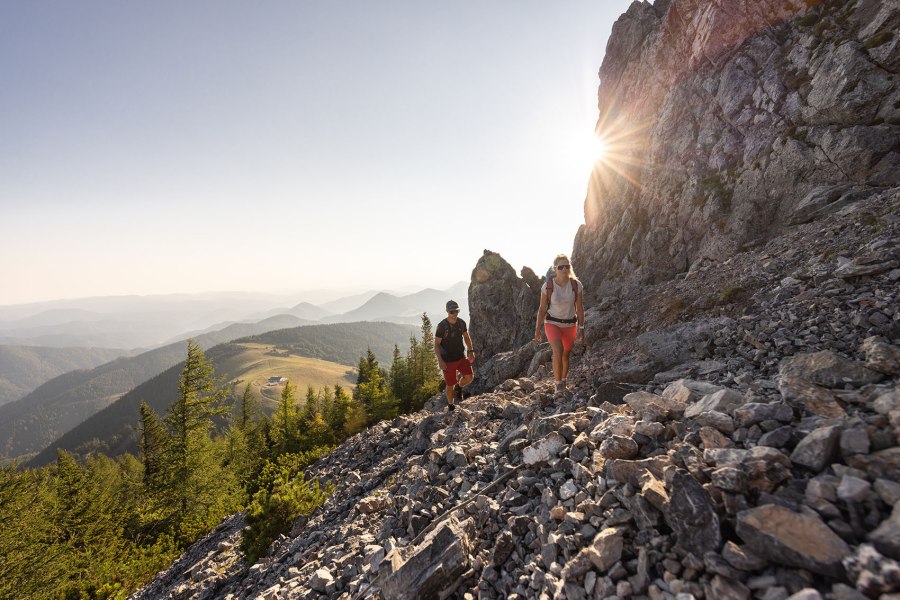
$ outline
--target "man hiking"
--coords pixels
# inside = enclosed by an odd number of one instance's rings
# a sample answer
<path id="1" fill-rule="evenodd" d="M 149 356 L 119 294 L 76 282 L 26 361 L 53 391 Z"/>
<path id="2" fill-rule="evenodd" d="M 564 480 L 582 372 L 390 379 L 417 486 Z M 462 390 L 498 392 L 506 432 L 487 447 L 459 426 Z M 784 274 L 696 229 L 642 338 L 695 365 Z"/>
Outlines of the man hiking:
<path id="1" fill-rule="evenodd" d="M 446 303 L 447 318 L 438 323 L 434 337 L 435 351 L 439 365 L 442 370 L 446 387 L 445 392 L 448 404 L 448 413 L 454 410 L 454 403 L 457 389 L 461 390 L 472 382 L 473 378 L 472 362 L 474 362 L 475 354 L 472 341 L 469 335 L 465 321 L 458 317 L 459 311 L 459 306 L 455 301 L 451 300 Z M 456 374 L 460 375 L 459 381 Z"/>

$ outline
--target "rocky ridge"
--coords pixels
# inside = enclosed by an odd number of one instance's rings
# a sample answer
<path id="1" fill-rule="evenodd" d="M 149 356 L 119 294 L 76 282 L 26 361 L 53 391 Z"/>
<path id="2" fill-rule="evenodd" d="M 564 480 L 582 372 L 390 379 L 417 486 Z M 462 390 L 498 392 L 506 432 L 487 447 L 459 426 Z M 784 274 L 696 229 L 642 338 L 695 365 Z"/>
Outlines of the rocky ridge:
<path id="1" fill-rule="evenodd" d="M 235 515 L 134 597 L 141 598 L 630 598 L 892 598 L 900 589 L 900 445 L 900 194 L 873 196 L 842 213 L 803 225 L 724 264 L 700 267 L 684 277 L 652 286 L 619 288 L 616 295 L 589 311 L 589 348 L 575 358 L 571 392 L 555 397 L 543 361 L 493 390 L 464 401 L 448 420 L 438 397 L 424 411 L 383 423 L 353 438 L 308 469 L 307 476 L 333 482 L 338 487 L 328 502 L 273 545 L 268 556 L 252 567 L 244 564 L 236 548 L 242 518 Z"/>

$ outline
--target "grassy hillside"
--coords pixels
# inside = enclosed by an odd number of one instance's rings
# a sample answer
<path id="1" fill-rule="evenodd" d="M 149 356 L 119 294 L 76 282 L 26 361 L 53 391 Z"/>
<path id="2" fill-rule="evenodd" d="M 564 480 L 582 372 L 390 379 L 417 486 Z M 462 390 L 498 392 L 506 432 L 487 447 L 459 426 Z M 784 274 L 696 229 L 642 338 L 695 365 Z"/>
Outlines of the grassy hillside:
<path id="1" fill-rule="evenodd" d="M 206 351 L 219 375 L 257 385 L 272 375 L 288 377 L 298 386 L 301 396 L 309 384 L 317 387 L 338 383 L 349 385 L 355 383 L 355 375 L 349 375 L 367 348 L 371 348 L 382 364 L 389 365 L 395 343 L 404 348 L 417 328 L 390 323 L 355 323 L 327 325 L 305 326 L 272 332 L 218 345 Z M 180 363 L 140 385 L 73 428 L 51 443 L 30 462 L 28 466 L 39 466 L 55 460 L 57 447 L 77 453 L 97 451 L 112 455 L 137 451 L 137 426 L 140 402 L 144 401 L 162 416 L 176 398 L 182 365 Z M 265 390 L 264 398 L 278 398 L 279 389 Z M 183 360 L 187 346 L 182 343 L 180 353 Z M 304 351 L 317 356 L 303 355 Z"/>
<path id="2" fill-rule="evenodd" d="M 0 346 L 0 405 L 20 399 L 50 379 L 74 370 L 90 369 L 110 361 L 126 353 L 119 349 L 71 347 L 63 348 L 32 346 Z"/>
<path id="3" fill-rule="evenodd" d="M 354 385 L 356 380 L 353 366 L 290 354 L 286 355 L 273 350 L 269 345 L 250 343 L 232 344 L 241 350 L 220 358 L 216 363 L 217 372 L 226 375 L 230 381 L 239 384 L 240 392 L 248 382 L 257 396 L 273 403 L 279 400 L 284 385 L 268 385 L 268 379 L 273 376 L 283 377 L 291 381 L 293 385 L 298 386 L 300 394 L 304 393 L 307 385 L 311 385 L 316 389 L 337 384 L 347 387 Z"/>

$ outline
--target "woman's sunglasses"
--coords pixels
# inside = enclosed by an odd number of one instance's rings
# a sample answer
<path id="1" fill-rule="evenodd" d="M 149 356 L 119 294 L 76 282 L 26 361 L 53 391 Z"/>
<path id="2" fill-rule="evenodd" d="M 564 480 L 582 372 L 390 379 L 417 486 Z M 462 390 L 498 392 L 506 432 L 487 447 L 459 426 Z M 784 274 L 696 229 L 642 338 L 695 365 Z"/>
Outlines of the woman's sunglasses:
<path id="1" fill-rule="evenodd" d="M 558 270 L 568 270 L 570 269 L 570 265 L 566 264 L 564 265 L 559 265 L 555 268 Z"/>

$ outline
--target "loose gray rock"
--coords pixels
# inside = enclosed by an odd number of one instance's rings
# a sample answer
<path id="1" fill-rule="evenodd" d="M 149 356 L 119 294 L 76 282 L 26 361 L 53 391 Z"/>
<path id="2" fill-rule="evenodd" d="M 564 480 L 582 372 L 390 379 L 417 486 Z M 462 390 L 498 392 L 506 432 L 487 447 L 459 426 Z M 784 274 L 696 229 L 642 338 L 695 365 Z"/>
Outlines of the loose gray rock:
<path id="1" fill-rule="evenodd" d="M 782 506 L 769 504 L 738 513 L 736 528 L 738 534 L 754 553 L 773 562 L 806 569 L 818 573 L 831 576 L 842 572 L 842 560 L 851 553 L 848 545 L 820 520 L 807 514 L 796 513 Z"/>

